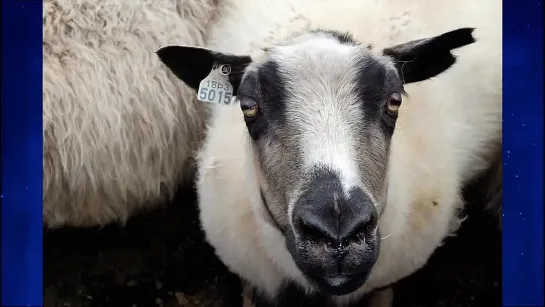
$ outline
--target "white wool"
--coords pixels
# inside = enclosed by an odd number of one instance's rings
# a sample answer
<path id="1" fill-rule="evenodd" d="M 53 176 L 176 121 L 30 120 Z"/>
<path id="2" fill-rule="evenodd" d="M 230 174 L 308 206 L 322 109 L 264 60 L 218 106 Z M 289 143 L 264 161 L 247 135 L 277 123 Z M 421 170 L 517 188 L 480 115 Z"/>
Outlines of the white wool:
<path id="1" fill-rule="evenodd" d="M 443 239 L 458 228 L 460 221 L 457 215 L 462 205 L 461 188 L 489 167 L 501 146 L 502 86 L 502 42 L 502 2 L 490 0 L 475 1 L 419 0 L 375 1 L 365 0 L 231 0 L 220 6 L 221 16 L 211 31 L 209 49 L 240 55 L 252 54 L 289 32 L 319 27 L 351 32 L 357 40 L 382 48 L 416 39 L 435 36 L 462 27 L 475 27 L 476 43 L 454 50 L 458 60 L 450 69 L 436 77 L 422 82 L 404 86 L 410 97 L 402 105 L 392 142 L 389 175 L 388 204 L 379 222 L 383 238 L 379 258 L 368 280 L 360 290 L 337 299 L 340 305 L 352 300 L 373 289 L 391 284 L 421 268 Z M 283 236 L 267 222 L 256 179 L 257 174 L 250 161 L 246 128 L 238 106 L 215 106 L 205 142 L 199 154 L 197 185 L 202 226 L 217 255 L 231 270 L 272 297 L 285 279 L 293 280 L 312 291 L 286 249 Z"/>
<path id="2" fill-rule="evenodd" d="M 110 222 L 125 222 L 130 215 L 141 209 L 155 206 L 172 196 L 178 184 L 193 175 L 191 158 L 201 142 L 206 114 L 202 105 L 194 103 L 194 93 L 172 74 L 160 61 L 155 52 L 164 45 L 173 44 L 203 45 L 205 32 L 217 12 L 217 0 L 46 0 L 44 4 L 43 23 L 43 99 L 44 153 L 43 157 L 44 223 L 47 227 L 103 225 Z"/>

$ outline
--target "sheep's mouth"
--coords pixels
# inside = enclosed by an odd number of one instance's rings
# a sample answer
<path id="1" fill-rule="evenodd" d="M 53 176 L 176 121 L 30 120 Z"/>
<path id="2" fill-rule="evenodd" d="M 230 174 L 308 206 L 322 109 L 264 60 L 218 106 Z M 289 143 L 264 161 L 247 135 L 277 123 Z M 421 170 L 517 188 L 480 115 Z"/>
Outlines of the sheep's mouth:
<path id="1" fill-rule="evenodd" d="M 332 295 L 339 296 L 348 294 L 353 292 L 360 288 L 364 284 L 368 277 L 369 273 L 365 272 L 366 273 L 354 274 L 342 274 L 331 276 L 318 276 L 310 274 L 305 274 L 306 278 L 313 284 L 318 288 L 325 293 Z"/>
<path id="2" fill-rule="evenodd" d="M 286 239 L 287 247 L 295 263 L 310 285 L 316 289 L 317 291 L 330 296 L 341 296 L 354 292 L 363 286 L 368 279 L 372 270 L 378 259 L 381 238 L 378 229 L 376 233 L 368 237 L 365 244 L 360 246 L 354 245 L 345 247 L 344 251 L 336 252 L 334 250 L 324 249 L 323 244 L 318 242 L 296 240 L 293 231 L 288 232 Z M 341 258 L 337 257 L 342 254 L 346 254 Z"/>

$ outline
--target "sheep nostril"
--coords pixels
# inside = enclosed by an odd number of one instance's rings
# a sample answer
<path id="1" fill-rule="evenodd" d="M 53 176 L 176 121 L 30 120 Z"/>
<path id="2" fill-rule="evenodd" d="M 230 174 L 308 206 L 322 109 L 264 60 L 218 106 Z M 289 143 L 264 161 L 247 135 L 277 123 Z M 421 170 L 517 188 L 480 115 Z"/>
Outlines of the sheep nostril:
<path id="1" fill-rule="evenodd" d="M 324 240 L 327 242 L 331 241 L 326 239 L 329 237 L 322 228 L 311 221 L 301 218 L 299 221 L 299 230 L 302 235 L 307 238 L 316 241 L 322 241 Z"/>
<path id="2" fill-rule="evenodd" d="M 313 214 L 307 214 L 298 219 L 297 225 L 298 231 L 302 238 L 309 240 L 316 243 L 321 242 L 327 249 L 335 249 L 340 246 L 340 242 L 337 231 L 327 226 L 320 217 Z"/>

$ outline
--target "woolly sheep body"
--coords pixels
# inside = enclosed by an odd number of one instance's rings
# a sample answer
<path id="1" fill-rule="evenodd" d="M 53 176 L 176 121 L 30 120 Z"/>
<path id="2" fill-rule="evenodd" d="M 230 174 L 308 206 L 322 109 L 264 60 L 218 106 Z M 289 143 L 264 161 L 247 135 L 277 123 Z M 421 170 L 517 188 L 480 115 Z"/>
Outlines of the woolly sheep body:
<path id="1" fill-rule="evenodd" d="M 460 27 L 475 27 L 476 43 L 454 51 L 458 58 L 457 63 L 436 78 L 405 86 L 410 98 L 402 106 L 391 145 L 388 202 L 379 222 L 381 232 L 386 238 L 381 242 L 380 254 L 368 280 L 358 291 L 335 299 L 343 305 L 374 289 L 389 285 L 421 268 L 444 238 L 460 227 L 458 214 L 463 205 L 461 194 L 462 187 L 489 167 L 492 159 L 501 148 L 501 32 L 501 2 L 490 0 L 477 2 L 466 0 L 453 6 L 449 1 L 402 0 L 397 1 L 313 0 L 264 0 L 256 1 L 232 0 L 221 5 L 222 16 L 213 27 L 208 48 L 222 52 L 240 55 L 256 55 L 259 48 L 266 47 L 277 39 L 293 32 L 318 27 L 351 32 L 356 39 L 381 48 L 415 39 L 433 36 Z M 295 281 L 309 292 L 313 291 L 285 247 L 283 235 L 268 220 L 255 179 L 257 175 L 249 154 L 246 129 L 239 106 L 214 106 L 205 142 L 199 154 L 197 184 L 201 222 L 207 238 L 222 261 L 234 272 L 273 298 L 285 280 Z"/>
<path id="2" fill-rule="evenodd" d="M 49 227 L 102 225 L 116 221 L 123 222 L 137 210 L 155 206 L 171 197 L 177 185 L 184 179 L 188 180 L 193 173 L 191 159 L 202 139 L 206 110 L 199 104 L 194 104 L 192 91 L 179 82 L 156 58 L 155 51 L 164 44 L 175 43 L 202 45 L 210 20 L 217 14 L 217 0 L 145 0 L 131 1 L 47 0 L 44 4 L 43 80 L 44 170 L 43 182 L 44 192 L 44 224 Z"/>

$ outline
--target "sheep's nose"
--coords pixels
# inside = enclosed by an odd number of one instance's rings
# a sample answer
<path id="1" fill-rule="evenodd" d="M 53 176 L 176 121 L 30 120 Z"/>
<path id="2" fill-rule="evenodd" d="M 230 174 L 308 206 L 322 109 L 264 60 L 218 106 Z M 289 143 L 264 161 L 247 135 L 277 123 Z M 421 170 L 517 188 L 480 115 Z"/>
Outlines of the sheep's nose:
<path id="1" fill-rule="evenodd" d="M 302 238 L 318 241 L 326 243 L 329 247 L 338 249 L 337 257 L 339 261 L 344 257 L 343 248 L 351 244 L 363 244 L 365 237 L 375 231 L 377 220 L 376 211 L 371 203 L 359 204 L 360 210 L 355 210 L 350 214 L 333 216 L 324 212 L 323 210 L 307 210 L 298 217 L 296 224 L 296 230 Z"/>
<path id="2" fill-rule="evenodd" d="M 360 186 L 355 186 L 347 188 L 333 172 L 321 172 L 313 173 L 313 180 L 306 186 L 293 205 L 292 214 L 292 230 L 287 237 L 288 249 L 299 268 L 310 282 L 327 293 L 334 295 L 343 295 L 354 291 L 365 282 L 378 258 L 378 253 L 380 240 L 378 236 L 378 214 L 371 197 Z"/>

